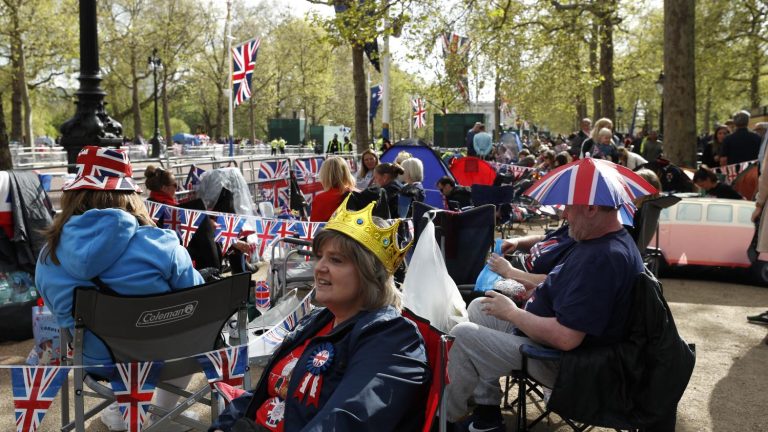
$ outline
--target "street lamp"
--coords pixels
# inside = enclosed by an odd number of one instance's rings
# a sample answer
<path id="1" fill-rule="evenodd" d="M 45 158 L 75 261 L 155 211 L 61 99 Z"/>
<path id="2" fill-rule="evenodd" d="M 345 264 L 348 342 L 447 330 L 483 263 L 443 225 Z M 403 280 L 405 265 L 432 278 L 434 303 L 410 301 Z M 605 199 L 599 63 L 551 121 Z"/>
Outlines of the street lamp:
<path id="1" fill-rule="evenodd" d="M 151 141 L 152 149 L 151 157 L 156 158 L 160 156 L 160 141 L 159 139 L 160 135 L 158 109 L 158 91 L 157 72 L 162 71 L 163 67 L 161 59 L 157 55 L 157 49 L 154 48 L 151 56 L 148 57 L 148 68 L 152 71 L 154 83 L 154 134 Z"/>
<path id="2" fill-rule="evenodd" d="M 617 118 L 617 132 L 621 133 L 621 123 L 622 119 L 623 109 L 620 105 L 616 108 Z"/>
<path id="3" fill-rule="evenodd" d="M 663 136 L 664 128 L 664 123 L 663 125 L 664 117 L 664 101 L 663 97 L 665 76 L 662 70 L 659 75 L 658 79 L 655 83 L 656 89 L 658 93 L 661 97 L 660 116 L 659 121 L 659 134 Z"/>

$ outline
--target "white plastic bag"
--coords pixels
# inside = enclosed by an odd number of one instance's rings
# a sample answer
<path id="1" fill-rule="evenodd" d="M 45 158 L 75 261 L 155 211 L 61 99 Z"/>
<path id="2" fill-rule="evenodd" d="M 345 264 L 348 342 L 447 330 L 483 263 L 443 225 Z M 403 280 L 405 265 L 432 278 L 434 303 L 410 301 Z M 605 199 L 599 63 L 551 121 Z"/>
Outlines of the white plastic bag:
<path id="1" fill-rule="evenodd" d="M 431 219 L 422 232 L 407 271 L 403 285 L 403 302 L 405 306 L 417 315 L 430 321 L 433 326 L 446 333 L 457 323 L 467 321 L 467 315 L 466 306 L 455 283 L 448 274 L 443 257 L 435 239 L 435 228 Z"/>

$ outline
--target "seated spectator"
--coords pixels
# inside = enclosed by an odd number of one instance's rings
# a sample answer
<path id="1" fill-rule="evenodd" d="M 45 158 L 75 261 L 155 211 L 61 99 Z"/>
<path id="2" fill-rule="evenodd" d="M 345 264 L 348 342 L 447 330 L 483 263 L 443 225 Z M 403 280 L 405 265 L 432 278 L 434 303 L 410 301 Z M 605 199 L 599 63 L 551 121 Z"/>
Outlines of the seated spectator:
<path id="1" fill-rule="evenodd" d="M 559 167 L 563 165 L 565 165 L 571 162 L 572 158 L 569 152 L 567 151 L 562 151 L 555 156 L 555 160 L 554 167 Z"/>
<path id="2" fill-rule="evenodd" d="M 386 193 L 389 210 L 392 217 L 397 217 L 398 213 L 398 195 L 403 186 L 398 177 L 405 174 L 402 167 L 396 164 L 388 163 L 380 163 L 374 170 L 373 180 L 375 185 L 383 189 Z"/>
<path id="3" fill-rule="evenodd" d="M 632 170 L 635 170 L 639 167 L 649 162 L 638 154 L 633 152 L 624 147 L 617 149 L 618 163 Z"/>
<path id="4" fill-rule="evenodd" d="M 379 159 L 375 151 L 368 149 L 363 152 L 361 156 L 361 166 L 356 177 L 356 186 L 358 190 L 363 190 L 370 186 L 373 182 L 373 173 L 374 169 L 379 162 Z"/>
<path id="5" fill-rule="evenodd" d="M 173 173 L 150 164 L 145 170 L 145 184 L 150 193 L 148 200 L 177 207 L 178 203 L 175 197 L 175 193 L 177 189 L 177 182 Z"/>
<path id="6" fill-rule="evenodd" d="M 346 211 L 347 200 L 313 241 L 313 250 L 318 259 L 314 271 L 317 302 L 324 306 L 311 312 L 284 341 L 269 361 L 255 390 L 233 401 L 211 426 L 212 431 L 361 431 L 374 429 L 384 431 L 420 430 L 424 410 L 425 392 L 429 377 L 424 344 L 414 324 L 400 315 L 401 295 L 394 285 L 392 274 L 399 265 L 408 247 L 400 248 L 396 235 L 398 222 L 391 228 L 388 222 L 370 216 L 372 204 L 359 212 Z M 372 241 L 376 237 L 386 241 Z"/>
<path id="7" fill-rule="evenodd" d="M 36 268 L 35 284 L 41 296 L 56 318 L 60 327 L 74 332 L 75 323 L 72 316 L 74 289 L 80 286 L 94 286 L 96 278 L 119 295 L 136 296 L 165 293 L 203 284 L 203 278 L 193 267 L 189 254 L 179 243 L 176 233 L 155 227 L 139 194 L 141 190 L 132 178 L 132 168 L 126 151 L 86 145 L 77 157 L 77 164 L 81 171 L 75 179 L 62 188 L 61 210 L 50 227 L 45 231 L 46 245 L 39 257 Z M 86 330 L 83 362 L 87 365 L 101 365 L 113 363 L 112 357 L 103 342 L 90 332 Z M 128 430 L 117 405 L 114 403 L 101 412 L 101 421 L 112 430 Z M 157 403 L 164 408 L 172 408 L 178 398 L 158 388 Z M 89 368 L 87 372 L 107 378 L 109 372 L 101 368 Z M 180 387 L 186 387 L 191 377 L 183 377 L 170 382 Z M 82 172 L 84 164 L 94 169 L 90 172 Z"/>
<path id="8" fill-rule="evenodd" d="M 714 171 L 705 166 L 701 166 L 694 174 L 693 179 L 694 184 L 702 190 L 706 192 L 706 195 L 718 198 L 733 199 L 740 200 L 744 198 L 730 186 L 720 182 Z"/>
<path id="9" fill-rule="evenodd" d="M 310 220 L 314 222 L 324 222 L 328 220 L 350 191 L 355 190 L 355 180 L 350 171 L 347 161 L 340 157 L 334 156 L 327 158 L 320 167 L 319 178 L 324 190 L 313 198 Z"/>
<path id="10" fill-rule="evenodd" d="M 541 155 L 540 160 L 542 161 L 535 168 L 543 174 L 547 173 L 550 170 L 554 168 L 555 164 L 556 153 L 552 150 L 545 150 Z"/>
<path id="11" fill-rule="evenodd" d="M 423 176 L 423 163 L 418 158 L 411 158 L 402 162 L 401 165 L 404 171 L 403 177 L 405 184 L 402 188 L 399 193 L 402 196 L 409 198 L 411 202 L 414 201 L 423 202 L 425 198 L 425 191 L 422 184 Z M 411 211 L 409 207 L 408 215 L 409 217 Z"/>
<path id="12" fill-rule="evenodd" d="M 474 300 L 468 308 L 470 322 L 457 324 L 450 333 L 456 338 L 449 355 L 448 371 L 449 381 L 445 394 L 447 420 L 454 422 L 467 414 L 469 398 L 473 396 L 477 407 L 468 421 L 470 430 L 505 430 L 501 416 L 499 378 L 522 367 L 519 347 L 524 344 L 545 346 L 567 351 L 580 347 L 598 346 L 615 343 L 623 339 L 635 279 L 644 269 L 641 256 L 633 240 L 621 225 L 615 208 L 591 205 L 566 205 L 563 217 L 569 222 L 569 235 L 576 243 L 569 254 L 549 272 L 544 281 L 536 289 L 524 309 L 518 308 L 511 299 L 494 291 L 485 292 L 487 297 Z M 557 363 L 531 360 L 527 366 L 533 377 L 546 386 L 553 387 L 558 370 Z M 587 267 L 598 271 L 584 271 Z"/>
<path id="13" fill-rule="evenodd" d="M 525 167 L 529 167 L 532 168 L 536 164 L 536 160 L 534 156 L 530 154 L 526 154 L 528 155 L 521 157 L 516 165 Z"/>
<path id="14" fill-rule="evenodd" d="M 448 205 L 447 206 L 449 209 L 456 210 L 466 207 L 472 206 L 471 195 L 471 191 L 469 187 L 458 185 L 456 183 L 450 176 L 442 176 L 437 182 L 436 186 L 444 197 Z M 457 203 L 452 206 L 451 202 Z"/>

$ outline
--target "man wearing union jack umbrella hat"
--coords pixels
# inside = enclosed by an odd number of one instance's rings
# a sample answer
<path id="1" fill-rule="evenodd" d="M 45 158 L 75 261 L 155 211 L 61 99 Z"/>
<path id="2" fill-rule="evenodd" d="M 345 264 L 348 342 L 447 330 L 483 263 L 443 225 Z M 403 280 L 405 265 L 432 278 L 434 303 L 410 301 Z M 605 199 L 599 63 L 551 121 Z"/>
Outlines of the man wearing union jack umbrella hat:
<path id="1" fill-rule="evenodd" d="M 72 303 L 75 286 L 93 286 L 96 279 L 118 294 L 128 296 L 155 294 L 179 290 L 203 283 L 203 278 L 193 267 L 188 253 L 180 244 L 176 233 L 155 227 L 139 194 L 141 190 L 132 177 L 132 168 L 127 154 L 124 150 L 90 146 L 85 146 L 77 157 L 77 174 L 75 179 L 63 187 L 61 210 L 45 233 L 46 243 L 37 261 L 35 284 L 45 302 L 53 312 L 62 328 L 73 330 Z M 84 361 L 88 364 L 111 364 L 112 359 L 107 347 L 97 338 L 86 331 L 87 344 L 84 353 Z M 127 430 L 117 406 L 113 404 L 102 412 L 101 418 L 110 430 Z M 161 404 L 169 399 L 158 390 L 158 400 Z M 97 375 L 104 370 L 89 370 Z M 187 383 L 176 383 L 183 387 Z"/>
<path id="2" fill-rule="evenodd" d="M 522 345 L 553 348 L 563 351 L 617 344 L 626 339 L 636 280 L 644 271 L 643 261 L 635 242 L 621 224 L 618 214 L 620 206 L 629 204 L 635 196 L 655 192 L 645 181 L 607 161 L 587 159 L 554 170 L 525 192 L 544 204 L 565 204 L 564 217 L 568 222 L 569 237 L 576 242 L 538 285 L 521 309 L 510 298 L 494 291 L 486 291 L 486 297 L 474 300 L 468 307 L 469 322 L 456 325 L 451 332 L 455 337 L 448 364 L 449 383 L 445 393 L 448 421 L 463 421 L 464 430 L 506 431 L 501 415 L 499 377 L 521 369 L 523 361 L 520 349 Z M 687 384 L 693 365 L 670 362 L 662 369 L 642 369 L 646 364 L 633 358 L 630 362 L 635 368 L 630 374 L 640 373 L 651 382 L 662 376 L 670 392 L 659 398 L 649 422 L 674 426 L 676 404 Z M 556 378 L 561 392 L 564 376 L 558 374 L 563 363 L 530 359 L 527 373 L 546 387 L 553 388 Z M 477 404 L 471 416 L 465 420 L 471 395 Z M 590 394 L 567 394 L 590 403 Z M 610 369 L 615 376 L 624 376 L 622 371 Z M 622 368 L 621 362 L 617 361 L 608 367 Z M 679 340 L 676 332 L 666 334 Z"/>

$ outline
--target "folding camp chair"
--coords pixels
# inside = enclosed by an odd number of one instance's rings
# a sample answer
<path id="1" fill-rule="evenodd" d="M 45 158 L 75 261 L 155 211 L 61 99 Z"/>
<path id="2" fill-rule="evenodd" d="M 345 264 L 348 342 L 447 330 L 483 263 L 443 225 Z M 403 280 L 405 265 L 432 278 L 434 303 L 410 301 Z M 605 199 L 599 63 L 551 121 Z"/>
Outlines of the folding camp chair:
<path id="1" fill-rule="evenodd" d="M 661 211 L 678 203 L 682 198 L 672 195 L 667 195 L 649 199 L 643 202 L 640 208 L 635 215 L 632 235 L 641 253 L 644 262 L 654 275 L 658 276 L 660 266 L 663 255 L 659 247 L 659 220 Z M 656 238 L 655 246 L 650 247 L 652 238 Z"/>
<path id="2" fill-rule="evenodd" d="M 206 431 L 208 425 L 179 415 L 196 402 L 210 405 L 212 418 L 217 415 L 215 401 L 205 398 L 211 390 L 207 383 L 203 388 L 191 393 L 169 385 L 165 381 L 201 371 L 201 366 L 193 356 L 221 348 L 221 332 L 233 314 L 237 314 L 237 330 L 241 340 L 246 340 L 247 308 L 250 274 L 243 273 L 187 289 L 163 294 L 137 297 L 121 296 L 102 288 L 79 287 L 74 291 L 73 316 L 76 324 L 73 337 L 74 394 L 75 422 L 69 423 L 69 392 L 66 384 L 62 391 L 62 431 L 85 431 L 85 421 L 115 401 L 116 397 L 111 388 L 99 382 L 100 378 L 83 368 L 83 354 L 86 329 L 96 335 L 108 348 L 115 363 L 180 359 L 166 362 L 156 386 L 186 398 L 170 411 L 150 405 L 149 412 L 159 417 L 150 427 L 143 429 L 148 432 L 165 430 L 172 420 L 198 430 Z M 94 408 L 85 412 L 85 395 L 102 400 Z M 249 373 L 245 371 L 244 385 L 250 388 Z M 89 388 L 85 392 L 83 383 Z M 100 368 L 99 374 L 106 369 Z"/>
<path id="3" fill-rule="evenodd" d="M 435 211 L 435 236 L 444 257 L 448 273 L 457 285 L 465 301 L 470 300 L 474 297 L 472 293 L 478 276 L 485 265 L 488 255 L 492 249 L 494 241 L 495 205 L 484 205 L 461 212 L 453 212 L 441 210 L 416 201 L 413 205 L 413 212 L 416 229 L 415 237 L 417 242 L 425 223 L 422 219 L 423 214 L 430 211 Z"/>
<path id="4" fill-rule="evenodd" d="M 403 316 L 415 323 L 425 343 L 428 364 L 432 377 L 427 398 L 424 423 L 422 432 L 431 432 L 437 414 L 445 412 L 443 401 L 443 395 L 447 380 L 447 369 L 448 353 L 454 338 L 444 333 L 432 326 L 429 321 L 416 315 L 408 309 L 403 309 Z M 447 427 L 445 416 L 440 416 L 438 426 L 439 432 L 445 432 Z"/>
<path id="5" fill-rule="evenodd" d="M 272 244 L 270 263 L 270 269 L 268 282 L 270 287 L 270 297 L 273 302 L 285 296 L 290 288 L 311 289 L 314 282 L 314 259 L 312 261 L 311 242 L 303 239 L 288 237 L 276 239 Z"/>
<path id="6" fill-rule="evenodd" d="M 661 286 L 650 270 L 637 276 L 633 289 L 631 306 L 625 338 L 616 344 L 592 347 L 582 347 L 566 352 L 526 345 L 519 347 L 523 358 L 521 371 L 515 371 L 518 387 L 517 409 L 518 413 L 517 431 L 525 431 L 553 413 L 558 414 L 573 430 L 582 431 L 592 426 L 612 428 L 618 430 L 635 430 L 652 427 L 656 430 L 673 430 L 676 409 L 692 373 L 695 361 L 695 346 L 686 344 L 679 336 L 669 308 L 663 297 Z M 527 423 L 526 408 L 529 385 L 540 385 L 528 372 L 529 360 L 560 362 L 559 373 L 543 413 L 530 423 Z"/>

